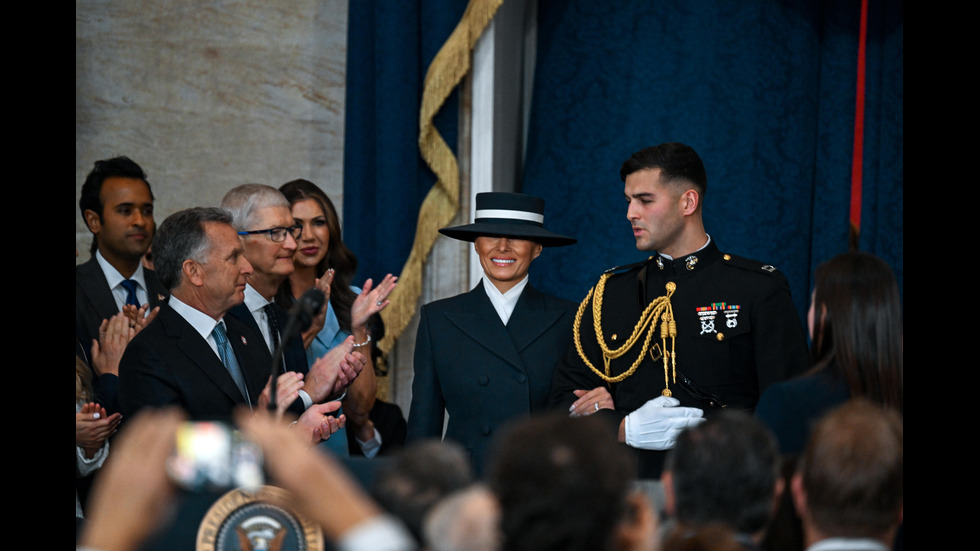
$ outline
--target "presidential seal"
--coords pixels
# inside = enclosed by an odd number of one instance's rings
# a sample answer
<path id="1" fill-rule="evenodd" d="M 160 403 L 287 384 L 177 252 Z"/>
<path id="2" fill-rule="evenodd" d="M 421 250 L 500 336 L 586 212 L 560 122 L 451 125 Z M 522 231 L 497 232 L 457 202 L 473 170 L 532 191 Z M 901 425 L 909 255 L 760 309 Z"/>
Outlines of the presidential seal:
<path id="1" fill-rule="evenodd" d="M 248 492 L 241 489 L 232 490 L 217 500 L 207 512 L 198 530 L 196 546 L 197 551 L 229 551 L 233 550 L 254 551 L 322 551 L 324 547 L 323 535 L 319 527 L 312 522 L 293 511 L 288 505 L 290 494 L 283 489 L 271 486 L 261 486 L 257 492 Z"/>

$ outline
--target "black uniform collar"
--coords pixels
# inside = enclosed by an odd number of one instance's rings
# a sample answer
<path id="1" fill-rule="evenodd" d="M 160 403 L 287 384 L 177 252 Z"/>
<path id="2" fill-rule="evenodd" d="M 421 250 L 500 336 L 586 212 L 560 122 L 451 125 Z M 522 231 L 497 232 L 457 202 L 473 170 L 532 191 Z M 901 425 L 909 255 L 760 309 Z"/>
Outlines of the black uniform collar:
<path id="1" fill-rule="evenodd" d="M 665 272 L 669 274 L 681 274 L 689 272 L 693 272 L 703 268 L 722 256 L 716 245 L 712 238 L 705 247 L 691 254 L 673 259 L 657 254 L 649 258 L 648 270 Z"/>

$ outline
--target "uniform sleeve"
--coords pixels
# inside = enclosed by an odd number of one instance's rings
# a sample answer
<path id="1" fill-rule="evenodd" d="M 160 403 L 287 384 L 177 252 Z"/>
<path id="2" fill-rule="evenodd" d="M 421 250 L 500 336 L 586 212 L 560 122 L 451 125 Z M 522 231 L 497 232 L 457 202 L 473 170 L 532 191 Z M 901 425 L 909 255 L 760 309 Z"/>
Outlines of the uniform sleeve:
<path id="1" fill-rule="evenodd" d="M 442 434 L 445 403 L 433 361 L 432 345 L 429 328 L 428 309 L 424 305 L 420 312 L 420 319 L 415 342 L 413 392 L 408 421 L 406 441 L 409 443 L 426 438 L 440 438 Z"/>
<path id="2" fill-rule="evenodd" d="M 550 408 L 566 411 L 577 398 L 572 392 L 576 390 L 589 390 L 602 386 L 609 386 L 592 371 L 579 354 L 576 345 L 575 338 L 573 333 L 568 349 L 556 365 L 552 382 L 549 403 Z M 583 312 L 580 326 L 581 348 L 594 366 L 603 366 L 601 354 L 592 329 L 593 324 L 591 300 Z M 577 309 L 573 314 L 573 323 L 577 313 Z"/>
<path id="3" fill-rule="evenodd" d="M 805 335 L 801 323 L 791 299 L 789 288 L 785 278 L 780 275 L 778 283 L 771 286 L 760 307 L 756 308 L 753 322 L 753 344 L 760 396 L 772 384 L 800 375 L 807 369 L 808 359 Z"/>
<path id="4" fill-rule="evenodd" d="M 574 334 L 568 349 L 556 366 L 553 377 L 549 402 L 550 408 L 567 414 L 572 403 L 576 401 L 575 390 L 589 390 L 608 385 L 585 364 L 577 351 Z M 582 350 L 593 365 L 603 365 L 600 351 L 593 332 L 582 329 Z M 617 431 L 620 424 L 629 411 L 622 411 L 620 404 L 616 403 L 616 410 L 603 409 L 594 415 L 607 423 L 611 430 Z M 582 316 L 580 328 L 592 328 L 591 302 Z M 611 394 L 615 403 L 615 391 L 611 389 Z"/>

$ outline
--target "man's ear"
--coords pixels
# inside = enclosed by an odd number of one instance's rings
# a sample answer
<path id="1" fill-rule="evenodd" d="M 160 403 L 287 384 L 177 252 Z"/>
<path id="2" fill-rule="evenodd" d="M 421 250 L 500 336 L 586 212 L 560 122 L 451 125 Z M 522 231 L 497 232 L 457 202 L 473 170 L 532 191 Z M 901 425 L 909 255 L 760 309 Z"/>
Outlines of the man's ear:
<path id="1" fill-rule="evenodd" d="M 700 205 L 700 195 L 696 189 L 690 188 L 681 194 L 682 211 L 684 215 L 690 215 L 695 213 Z"/>
<path id="2" fill-rule="evenodd" d="M 191 259 L 187 259 L 183 262 L 182 267 L 183 279 L 189 282 L 196 287 L 202 287 L 204 284 L 204 280 L 201 265 L 197 262 Z"/>
<path id="3" fill-rule="evenodd" d="M 92 233 L 97 235 L 101 230 L 101 226 L 102 222 L 101 218 L 98 213 L 90 209 L 86 209 L 83 213 L 86 224 L 88 228 Z"/>

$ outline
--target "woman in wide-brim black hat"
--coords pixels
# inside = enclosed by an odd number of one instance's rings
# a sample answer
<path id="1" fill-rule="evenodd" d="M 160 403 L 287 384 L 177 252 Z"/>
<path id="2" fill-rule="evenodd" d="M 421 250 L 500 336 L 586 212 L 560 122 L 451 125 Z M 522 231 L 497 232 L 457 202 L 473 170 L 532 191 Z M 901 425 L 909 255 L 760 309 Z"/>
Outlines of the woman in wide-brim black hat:
<path id="1" fill-rule="evenodd" d="M 474 223 L 441 229 L 440 233 L 453 238 L 473 242 L 484 272 L 482 280 L 469 292 L 422 306 L 415 348 L 413 396 L 408 423 L 408 442 L 442 436 L 445 414 L 450 414 L 444 437 L 460 442 L 470 453 L 478 473 L 482 472 L 489 443 L 503 423 L 546 409 L 553 368 L 570 345 L 576 304 L 537 290 L 528 281 L 529 266 L 545 247 L 571 245 L 577 240 L 544 229 L 544 199 L 524 194 L 493 192 L 477 194 Z"/>

